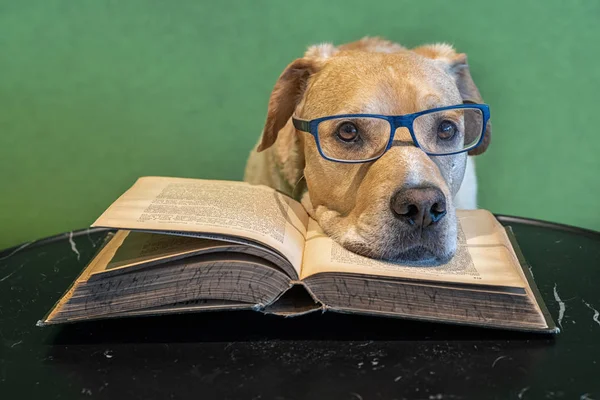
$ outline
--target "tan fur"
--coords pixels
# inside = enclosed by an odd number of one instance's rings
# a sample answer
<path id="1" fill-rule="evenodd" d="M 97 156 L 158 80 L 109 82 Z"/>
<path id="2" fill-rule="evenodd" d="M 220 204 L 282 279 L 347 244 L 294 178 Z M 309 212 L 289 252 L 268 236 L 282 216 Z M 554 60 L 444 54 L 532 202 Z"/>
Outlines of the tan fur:
<path id="1" fill-rule="evenodd" d="M 461 186 L 466 163 L 466 154 L 431 158 L 414 146 L 407 130 L 401 127 L 396 133 L 393 147 L 381 158 L 375 162 L 359 164 L 343 164 L 325 160 L 319 154 L 314 140 L 309 134 L 296 131 L 290 122 L 292 114 L 307 121 L 322 116 L 350 113 L 371 113 L 391 115 L 403 115 L 426 109 L 468 102 L 482 103 L 481 96 L 470 75 L 465 55 L 456 53 L 451 46 L 444 44 L 422 46 L 411 51 L 395 43 L 378 38 L 365 38 L 360 41 L 336 47 L 327 43 L 309 48 L 304 57 L 291 63 L 281 75 L 271 95 L 264 131 L 256 150 L 252 152 L 248 162 L 245 179 L 252 183 L 268 185 L 291 195 L 295 195 L 297 186 L 305 178 L 306 189 L 301 196 L 302 203 L 327 233 L 347 248 L 373 257 L 396 258 L 415 243 L 429 247 L 437 261 L 447 259 L 456 250 L 456 221 L 454 207 L 448 207 L 448 213 L 433 237 L 414 237 L 414 233 L 404 232 L 390 214 L 389 205 L 390 197 L 399 187 L 428 185 L 438 187 L 450 201 Z M 473 154 L 481 154 L 489 145 L 489 134 L 487 140 Z"/>

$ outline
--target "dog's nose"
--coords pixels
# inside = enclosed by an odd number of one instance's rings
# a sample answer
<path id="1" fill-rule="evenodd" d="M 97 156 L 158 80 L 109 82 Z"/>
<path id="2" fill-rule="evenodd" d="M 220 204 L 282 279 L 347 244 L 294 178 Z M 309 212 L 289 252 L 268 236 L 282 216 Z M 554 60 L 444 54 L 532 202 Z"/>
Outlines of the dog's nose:
<path id="1" fill-rule="evenodd" d="M 431 187 L 418 187 L 414 188 L 407 188 L 401 189 L 395 193 L 392 197 L 390 206 L 394 215 L 398 218 L 418 228 L 425 228 L 441 220 L 446 214 L 446 200 L 444 195 L 440 189 Z"/>

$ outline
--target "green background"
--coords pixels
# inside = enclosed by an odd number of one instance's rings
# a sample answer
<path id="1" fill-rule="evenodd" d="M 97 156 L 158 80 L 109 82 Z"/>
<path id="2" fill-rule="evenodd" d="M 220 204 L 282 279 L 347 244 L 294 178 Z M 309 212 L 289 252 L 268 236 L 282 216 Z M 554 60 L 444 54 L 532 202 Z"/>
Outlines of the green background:
<path id="1" fill-rule="evenodd" d="M 247 155 L 262 129 L 270 90 L 285 65 L 302 54 L 307 45 L 325 41 L 341 43 L 355 40 L 365 35 L 381 35 L 408 46 L 445 40 L 468 54 L 473 76 L 492 112 L 494 135 L 490 150 L 478 159 L 480 206 L 496 212 L 545 219 L 600 230 L 600 159 L 600 108 L 597 100 L 600 86 L 600 2 L 595 0 L 495 1 L 238 1 L 0 0 L 0 248 L 49 235 L 87 226 L 141 174 L 241 180 Z"/>

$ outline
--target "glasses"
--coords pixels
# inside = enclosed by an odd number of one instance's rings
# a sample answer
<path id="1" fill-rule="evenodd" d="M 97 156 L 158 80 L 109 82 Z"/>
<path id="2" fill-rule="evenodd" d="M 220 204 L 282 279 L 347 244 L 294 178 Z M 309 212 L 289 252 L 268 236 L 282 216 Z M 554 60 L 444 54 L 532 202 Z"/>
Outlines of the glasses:
<path id="1" fill-rule="evenodd" d="M 314 137 L 321 156 L 330 161 L 349 163 L 359 163 L 373 161 L 379 158 L 391 148 L 396 130 L 403 127 L 408 129 L 415 145 L 431 156 L 451 155 L 466 152 L 475 148 L 482 143 L 487 123 L 490 117 L 489 106 L 484 104 L 462 104 L 452 106 L 437 108 L 400 116 L 390 116 L 374 114 L 347 114 L 324 117 L 308 121 L 292 117 L 293 124 L 296 129 L 309 133 Z"/>

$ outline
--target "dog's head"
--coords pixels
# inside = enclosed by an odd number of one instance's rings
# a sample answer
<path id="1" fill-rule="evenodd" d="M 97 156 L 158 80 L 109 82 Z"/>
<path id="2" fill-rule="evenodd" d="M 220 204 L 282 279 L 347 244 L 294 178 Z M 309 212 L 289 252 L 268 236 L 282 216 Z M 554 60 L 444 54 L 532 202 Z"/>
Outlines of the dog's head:
<path id="1" fill-rule="evenodd" d="M 457 221 L 452 198 L 460 188 L 465 170 L 467 153 L 432 157 L 416 146 L 406 128 L 396 130 L 391 148 L 380 158 L 372 162 L 353 164 L 328 161 L 320 155 L 314 138 L 309 134 L 295 130 L 290 121 L 292 116 L 306 120 L 341 114 L 367 114 L 404 115 L 434 108 L 466 103 L 483 103 L 482 99 L 470 75 L 465 55 L 456 53 L 451 46 L 443 44 L 424 46 L 409 51 L 394 43 L 375 38 L 362 40 L 345 46 L 320 45 L 310 48 L 304 57 L 291 63 L 281 75 L 270 97 L 267 120 L 258 152 L 270 147 L 278 140 L 280 154 L 291 151 L 290 146 L 297 147 L 292 159 L 283 161 L 297 163 L 305 178 L 308 191 L 302 199 L 303 204 L 328 235 L 350 250 L 370 257 L 410 261 L 444 262 L 455 254 L 457 243 Z M 488 147 L 491 132 L 488 124 L 483 143 L 468 154 L 480 154 Z M 285 133 L 287 139 L 277 138 Z"/>

